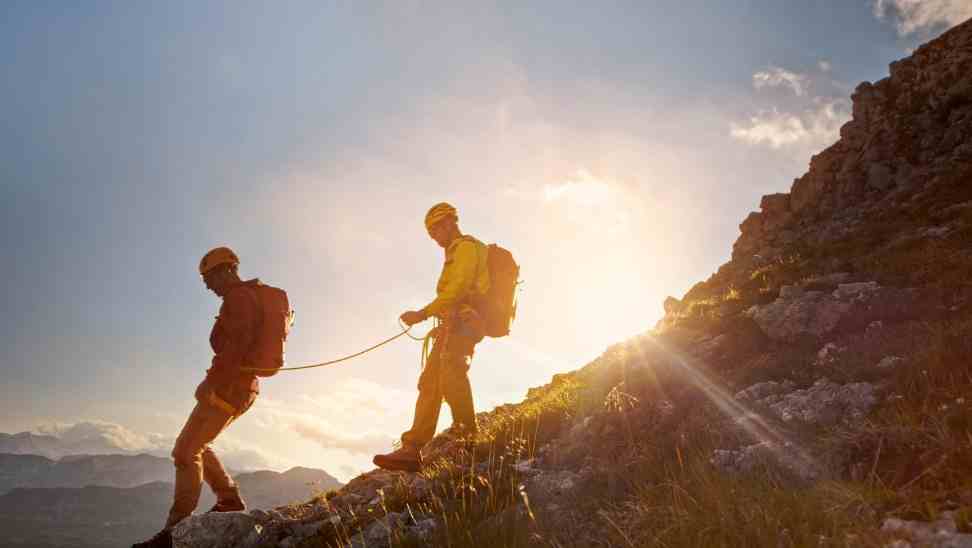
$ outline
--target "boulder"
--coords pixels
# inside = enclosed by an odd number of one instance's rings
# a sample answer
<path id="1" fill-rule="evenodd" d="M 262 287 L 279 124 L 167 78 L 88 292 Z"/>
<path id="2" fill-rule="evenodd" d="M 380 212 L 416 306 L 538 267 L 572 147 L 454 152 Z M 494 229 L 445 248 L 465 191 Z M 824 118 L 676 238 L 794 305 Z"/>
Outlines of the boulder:
<path id="1" fill-rule="evenodd" d="M 790 472 L 802 480 L 812 480 L 818 478 L 821 472 L 813 460 L 795 444 L 790 442 L 777 443 L 770 441 L 764 441 L 734 450 L 716 449 L 708 460 L 713 466 L 726 473 L 747 473 L 757 469 L 761 465 L 772 464 Z"/>
<path id="2" fill-rule="evenodd" d="M 268 540 L 263 534 L 265 530 L 265 525 L 260 523 L 256 517 L 247 512 L 226 512 L 224 513 L 207 513 L 190 516 L 175 526 L 172 532 L 173 544 L 174 548 L 254 548 L 262 546 L 264 542 Z"/>
<path id="3" fill-rule="evenodd" d="M 955 522 L 954 513 L 950 512 L 944 512 L 941 519 L 933 522 L 925 522 L 904 520 L 896 518 L 886 518 L 881 526 L 882 531 L 906 538 L 911 544 L 906 545 L 919 547 L 938 548 L 972 548 L 972 534 L 958 532 L 958 528 Z"/>
<path id="4" fill-rule="evenodd" d="M 907 291 L 881 287 L 874 281 L 869 282 L 841 283 L 832 291 L 810 290 L 794 285 L 782 286 L 777 300 L 764 305 L 755 305 L 745 312 L 746 316 L 752 318 L 764 333 L 773 340 L 792 343 L 806 337 L 821 339 L 839 327 L 849 330 L 864 329 L 872 322 L 885 316 L 897 320 L 906 318 L 908 306 L 915 303 L 917 296 Z"/>
<path id="5" fill-rule="evenodd" d="M 527 496 L 530 504 L 533 508 L 549 511 L 556 511 L 562 503 L 566 502 L 565 498 L 574 492 L 580 485 L 582 478 L 581 474 L 568 470 L 549 470 L 530 476 L 524 483 L 523 489 Z"/>
<path id="6" fill-rule="evenodd" d="M 757 402 L 767 406 L 782 422 L 796 422 L 811 425 L 830 425 L 838 422 L 854 420 L 863 417 L 878 402 L 874 385 L 864 382 L 851 383 L 843 385 L 832 382 L 822 377 L 807 389 L 795 390 L 787 394 L 770 396 Z"/>
<path id="7" fill-rule="evenodd" d="M 767 397 L 784 393 L 792 392 L 796 386 L 792 381 L 784 380 L 783 382 L 769 381 L 757 383 L 737 392 L 734 397 L 740 401 L 751 401 L 753 402 L 765 399 Z"/>
<path id="8" fill-rule="evenodd" d="M 774 302 L 764 305 L 755 305 L 744 313 L 751 318 L 770 339 L 788 342 L 795 342 L 804 336 L 821 337 L 831 332 L 842 318 L 850 309 L 850 304 L 838 301 L 822 291 L 807 291 L 795 286 L 783 286 L 780 291 L 780 295 Z"/>

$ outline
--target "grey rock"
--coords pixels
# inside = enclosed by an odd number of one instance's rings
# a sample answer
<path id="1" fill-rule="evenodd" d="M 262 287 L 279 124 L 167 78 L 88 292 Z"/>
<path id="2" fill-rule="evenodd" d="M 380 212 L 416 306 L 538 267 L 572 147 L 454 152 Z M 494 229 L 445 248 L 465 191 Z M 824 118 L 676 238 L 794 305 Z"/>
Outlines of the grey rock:
<path id="1" fill-rule="evenodd" d="M 735 450 L 717 449 L 713 453 L 709 460 L 712 465 L 726 473 L 746 473 L 752 471 L 762 464 L 775 464 L 789 471 L 804 480 L 812 480 L 820 477 L 820 471 L 814 460 L 795 444 L 788 442 L 778 443 L 767 440 Z"/>
<path id="2" fill-rule="evenodd" d="M 907 521 L 896 518 L 886 518 L 881 527 L 882 531 L 903 535 L 915 546 L 933 548 L 972 548 L 972 534 L 959 533 L 954 518 L 954 513 L 944 511 L 942 519 L 932 522 Z"/>
<path id="3" fill-rule="evenodd" d="M 422 541 L 426 541 L 430 540 L 439 526 L 439 522 L 433 518 L 427 518 L 418 521 L 407 529 L 408 534 L 416 537 Z"/>
<path id="4" fill-rule="evenodd" d="M 791 342 L 803 335 L 821 336 L 831 332 L 850 308 L 849 304 L 830 299 L 825 293 L 818 291 L 806 291 L 794 286 L 785 286 L 781 289 L 779 299 L 766 305 L 752 307 L 745 313 L 751 317 L 765 334 L 772 339 Z"/>
<path id="5" fill-rule="evenodd" d="M 522 476 L 532 476 L 541 473 L 541 471 L 535 468 L 535 459 L 525 459 L 514 464 L 513 468 L 517 472 Z"/>
<path id="6" fill-rule="evenodd" d="M 784 422 L 797 422 L 814 425 L 827 425 L 856 419 L 864 416 L 877 402 L 874 385 L 864 382 L 841 385 L 824 378 L 816 381 L 811 387 L 786 394 L 769 402 L 765 400 L 758 403 L 768 404 L 769 409 Z"/>
<path id="7" fill-rule="evenodd" d="M 833 364 L 841 353 L 845 351 L 846 349 L 837 345 L 836 343 L 828 342 L 818 352 L 814 364 L 818 366 L 824 366 Z"/>
<path id="8" fill-rule="evenodd" d="M 947 226 L 939 226 L 935 227 L 929 227 L 924 229 L 921 233 L 923 237 L 930 238 L 941 238 L 949 233 L 951 229 Z"/>
<path id="9" fill-rule="evenodd" d="M 551 506 L 563 501 L 564 497 L 570 495 L 579 485 L 582 478 L 580 474 L 567 470 L 547 471 L 528 478 L 524 483 L 523 488 L 532 506 L 536 508 L 547 509 Z"/>
<path id="10" fill-rule="evenodd" d="M 393 533 L 401 530 L 405 521 L 403 513 L 398 513 L 392 512 L 381 518 L 375 520 L 352 538 L 352 546 L 358 547 L 379 548 L 389 546 Z"/>
<path id="11" fill-rule="evenodd" d="M 832 332 L 846 315 L 853 310 L 854 306 L 864 306 L 874 298 L 880 288 L 876 282 L 842 283 L 831 293 L 812 290 L 805 290 L 797 286 L 783 286 L 777 299 L 770 304 L 753 306 L 744 313 L 753 319 L 763 332 L 772 339 L 791 343 L 804 336 L 820 338 Z"/>
<path id="12" fill-rule="evenodd" d="M 881 287 L 876 282 L 871 281 L 867 282 L 862 282 L 839 284 L 837 289 L 834 290 L 832 294 L 833 298 L 842 301 L 865 301 L 872 297 Z"/>
<path id="13" fill-rule="evenodd" d="M 262 534 L 265 529 L 255 517 L 246 512 L 226 512 L 224 513 L 207 513 L 190 516 L 175 526 L 172 532 L 173 544 L 174 548 L 254 548 L 261 545 Z"/>
<path id="14" fill-rule="evenodd" d="M 886 356 L 879 361 L 876 367 L 880 369 L 892 369 L 904 362 L 903 358 L 896 356 Z"/>
<path id="15" fill-rule="evenodd" d="M 754 401 L 761 400 L 769 396 L 790 392 L 795 389 L 795 385 L 792 381 L 786 380 L 781 383 L 774 381 L 761 382 L 750 386 L 736 393 L 735 398 L 741 401 Z"/>

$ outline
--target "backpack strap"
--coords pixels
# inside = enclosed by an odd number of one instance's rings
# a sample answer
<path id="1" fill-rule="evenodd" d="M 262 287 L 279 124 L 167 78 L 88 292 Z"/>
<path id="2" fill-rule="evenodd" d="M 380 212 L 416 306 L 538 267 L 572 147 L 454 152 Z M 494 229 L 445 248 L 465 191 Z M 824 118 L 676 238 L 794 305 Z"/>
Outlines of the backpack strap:
<path id="1" fill-rule="evenodd" d="M 253 303 L 257 319 L 255 324 L 253 327 L 253 340 L 251 343 L 251 348 L 248 350 L 247 355 L 252 350 L 252 346 L 257 344 L 264 320 L 263 306 L 260 298 L 257 294 L 258 288 L 244 285 L 245 292 L 249 295 Z"/>

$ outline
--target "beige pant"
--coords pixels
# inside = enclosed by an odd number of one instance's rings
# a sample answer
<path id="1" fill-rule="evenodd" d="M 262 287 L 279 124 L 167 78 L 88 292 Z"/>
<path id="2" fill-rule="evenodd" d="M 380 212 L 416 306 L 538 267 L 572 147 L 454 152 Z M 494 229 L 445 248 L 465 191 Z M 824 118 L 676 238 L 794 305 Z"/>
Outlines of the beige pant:
<path id="1" fill-rule="evenodd" d="M 402 444 L 420 448 L 434 438 L 443 399 L 449 404 L 453 417 L 453 426 L 459 427 L 468 435 L 476 432 L 476 423 L 472 392 L 467 372 L 469 368 L 475 344 L 472 340 L 457 333 L 451 333 L 442 339 L 436 339 L 428 360 L 419 380 L 419 395 L 417 399 L 412 428 L 402 435 Z"/>
<path id="2" fill-rule="evenodd" d="M 176 478 L 174 492 L 174 499 L 166 524 L 167 528 L 173 526 L 193 512 L 197 506 L 204 479 L 216 495 L 218 501 L 231 501 L 239 498 L 239 492 L 235 483 L 225 470 L 210 446 L 211 442 L 250 406 L 235 415 L 207 403 L 198 401 L 177 439 L 172 454 L 176 470 Z"/>

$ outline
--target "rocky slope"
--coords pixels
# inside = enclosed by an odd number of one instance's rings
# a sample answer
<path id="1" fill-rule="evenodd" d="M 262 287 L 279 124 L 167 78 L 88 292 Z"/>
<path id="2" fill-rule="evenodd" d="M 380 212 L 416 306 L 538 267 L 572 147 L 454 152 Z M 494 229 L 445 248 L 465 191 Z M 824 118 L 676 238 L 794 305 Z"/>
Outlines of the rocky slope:
<path id="1" fill-rule="evenodd" d="M 959 25 L 891 66 L 888 79 L 859 85 L 853 96 L 853 119 L 842 128 L 839 141 L 811 159 L 809 171 L 794 182 L 789 193 L 768 195 L 743 223 L 730 261 L 682 297 L 665 301 L 666 314 L 652 332 L 611 347 L 595 362 L 530 391 L 526 401 L 479 414 L 482 433 L 474 440 L 454 440 L 447 431 L 426 450 L 430 465 L 419 475 L 374 471 L 354 479 L 339 491 L 298 506 L 246 513 L 196 516 L 180 524 L 174 534 L 178 547 L 457 546 L 972 546 L 972 287 L 972 21 Z"/>

